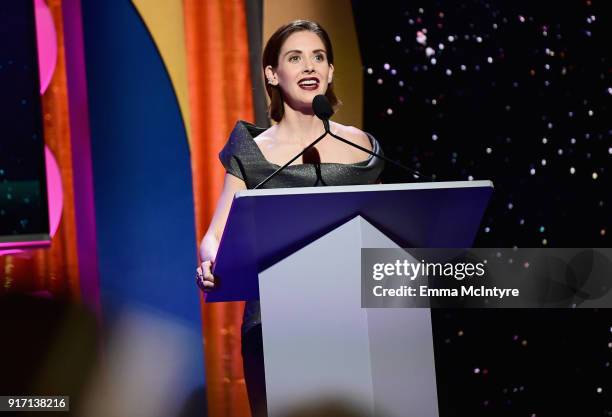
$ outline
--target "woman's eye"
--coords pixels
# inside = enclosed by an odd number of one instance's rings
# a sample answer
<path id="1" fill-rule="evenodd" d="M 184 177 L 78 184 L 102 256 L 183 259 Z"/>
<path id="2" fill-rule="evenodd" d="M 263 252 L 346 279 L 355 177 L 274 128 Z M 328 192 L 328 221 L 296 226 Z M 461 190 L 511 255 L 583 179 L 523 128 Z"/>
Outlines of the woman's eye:
<path id="1" fill-rule="evenodd" d="M 290 62 L 298 62 L 300 57 L 298 56 L 291 56 L 289 59 Z"/>
<path id="2" fill-rule="evenodd" d="M 319 54 L 315 56 L 315 59 L 320 62 L 324 61 L 325 59 L 324 55 L 320 54 Z"/>

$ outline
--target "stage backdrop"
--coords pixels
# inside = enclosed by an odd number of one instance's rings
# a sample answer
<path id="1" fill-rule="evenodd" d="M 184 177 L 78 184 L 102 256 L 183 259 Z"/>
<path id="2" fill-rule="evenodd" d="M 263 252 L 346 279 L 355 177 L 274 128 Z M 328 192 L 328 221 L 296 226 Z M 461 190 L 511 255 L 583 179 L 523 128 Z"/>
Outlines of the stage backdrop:
<path id="1" fill-rule="evenodd" d="M 249 64 L 249 54 L 245 6 L 243 0 L 185 0 L 185 17 L 192 133 L 192 160 L 197 237 L 201 239 L 210 221 L 223 182 L 224 170 L 218 159 L 218 154 L 237 120 L 241 119 L 254 121 Z M 240 331 L 243 303 L 204 304 L 203 312 L 209 409 L 209 416 L 249 416 L 249 411 L 242 369 L 240 350 Z"/>
<path id="2" fill-rule="evenodd" d="M 64 45 L 64 25 L 61 0 L 49 0 L 48 4 L 57 36 L 57 59 L 50 83 L 42 98 L 43 124 L 45 143 L 55 157 L 59 166 L 61 179 L 63 186 L 63 209 L 61 222 L 50 248 L 26 251 L 12 255 L 0 256 L 0 294 L 38 293 L 50 297 L 77 301 L 81 299 L 81 287 L 79 279 L 79 254 L 77 244 L 77 235 L 75 205 L 73 164 L 67 83 L 66 52 Z"/>
<path id="3" fill-rule="evenodd" d="M 175 361 L 188 364 L 182 368 L 174 387 L 185 396 L 203 394 L 204 368 L 201 350 L 201 328 L 199 294 L 194 282 L 194 273 L 197 262 L 190 155 L 188 137 L 177 95 L 167 68 L 143 17 L 132 3 L 124 0 L 98 2 L 83 2 L 82 7 L 92 148 L 102 311 L 105 324 L 111 324 L 128 310 L 139 309 L 162 316 L 188 330 L 190 339 L 183 357 Z M 160 346 L 145 346 L 142 355 L 151 354 L 174 340 L 160 341 Z M 165 23 L 172 25 L 177 15 L 168 14 Z"/>

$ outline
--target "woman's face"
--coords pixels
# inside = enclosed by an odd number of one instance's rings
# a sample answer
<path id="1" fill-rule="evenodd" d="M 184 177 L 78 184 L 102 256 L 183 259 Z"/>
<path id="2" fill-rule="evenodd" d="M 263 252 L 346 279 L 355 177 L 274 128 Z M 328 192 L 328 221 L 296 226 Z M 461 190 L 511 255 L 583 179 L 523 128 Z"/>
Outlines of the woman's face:
<path id="1" fill-rule="evenodd" d="M 278 85 L 281 89 L 285 103 L 296 110 L 302 109 L 307 111 L 311 109 L 312 101 L 316 95 L 325 94 L 333 76 L 333 65 L 329 64 L 325 47 L 322 41 L 317 34 L 309 31 L 302 31 L 291 34 L 285 41 L 280 51 L 277 68 L 266 67 L 265 72 L 267 80 L 273 85 Z"/>

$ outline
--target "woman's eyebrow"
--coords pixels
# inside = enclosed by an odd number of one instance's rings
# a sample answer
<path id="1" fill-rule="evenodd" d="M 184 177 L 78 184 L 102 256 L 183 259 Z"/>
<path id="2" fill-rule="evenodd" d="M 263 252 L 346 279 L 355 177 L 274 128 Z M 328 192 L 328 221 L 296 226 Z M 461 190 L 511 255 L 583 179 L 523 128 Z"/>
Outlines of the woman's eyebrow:
<path id="1" fill-rule="evenodd" d="M 286 52 L 283 56 L 285 56 L 291 53 L 302 53 L 302 51 L 300 50 L 290 50 Z"/>
<path id="2" fill-rule="evenodd" d="M 293 49 L 295 50 L 290 50 L 286 52 L 283 56 L 286 56 L 291 53 L 297 53 L 301 54 L 302 52 L 301 50 L 297 50 Z M 325 53 L 327 52 L 323 49 L 318 49 L 311 51 L 314 53 L 318 53 L 323 52 L 321 53 Z"/>

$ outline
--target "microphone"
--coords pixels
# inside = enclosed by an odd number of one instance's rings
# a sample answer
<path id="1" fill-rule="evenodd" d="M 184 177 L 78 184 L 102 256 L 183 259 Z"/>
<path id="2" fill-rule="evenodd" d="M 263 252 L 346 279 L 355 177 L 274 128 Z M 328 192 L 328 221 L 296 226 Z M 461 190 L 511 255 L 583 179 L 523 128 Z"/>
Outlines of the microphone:
<path id="1" fill-rule="evenodd" d="M 333 110 L 329 101 L 325 95 L 317 95 L 313 100 L 312 106 L 315 114 L 319 119 L 321 119 L 324 125 L 326 133 L 335 138 L 366 153 L 382 159 L 412 174 L 416 178 L 424 178 L 434 182 L 433 179 L 422 174 L 415 170 L 409 168 L 400 163 L 390 159 L 382 155 L 377 154 L 371 151 L 341 137 L 331 132 L 329 122 L 330 117 L 333 115 Z"/>
<path id="2" fill-rule="evenodd" d="M 333 114 L 333 110 L 329 101 L 325 95 L 318 95 L 314 97 L 312 104 L 313 111 L 318 118 L 322 120 L 326 132 L 330 133 L 329 120 Z"/>

